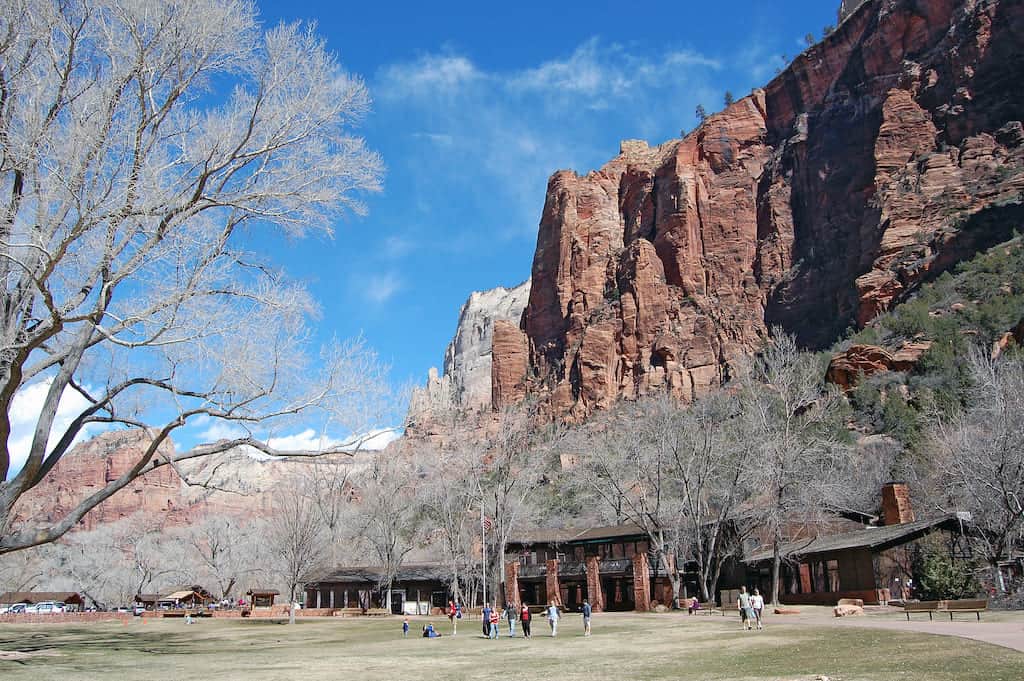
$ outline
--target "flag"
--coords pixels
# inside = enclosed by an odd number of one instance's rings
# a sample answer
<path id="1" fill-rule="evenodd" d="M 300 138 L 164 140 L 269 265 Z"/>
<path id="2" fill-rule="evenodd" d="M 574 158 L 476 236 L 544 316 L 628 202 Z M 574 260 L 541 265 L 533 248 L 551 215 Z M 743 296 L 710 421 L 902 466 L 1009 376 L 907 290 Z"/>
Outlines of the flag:
<path id="1" fill-rule="evenodd" d="M 482 516 L 482 525 L 485 532 L 491 531 L 493 526 L 493 520 L 486 516 Z"/>

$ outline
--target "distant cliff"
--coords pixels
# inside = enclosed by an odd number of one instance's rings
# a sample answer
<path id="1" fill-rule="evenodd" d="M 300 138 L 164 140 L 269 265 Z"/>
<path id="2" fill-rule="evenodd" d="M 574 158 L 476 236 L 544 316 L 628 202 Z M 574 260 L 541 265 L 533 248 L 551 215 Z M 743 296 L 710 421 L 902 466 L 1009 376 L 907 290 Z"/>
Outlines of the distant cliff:
<path id="1" fill-rule="evenodd" d="M 431 411 L 449 409 L 475 411 L 490 411 L 492 404 L 492 349 L 496 323 L 508 322 L 517 328 L 528 299 L 531 284 L 530 279 L 513 288 L 499 287 L 485 291 L 472 293 L 462 307 L 455 333 L 445 352 L 444 373 L 440 376 L 435 369 L 431 369 L 426 387 L 415 391 L 411 400 L 407 425 L 415 431 L 418 426 L 422 427 L 431 417 Z"/>
<path id="2" fill-rule="evenodd" d="M 535 394 L 554 418 L 577 420 L 620 399 L 663 389 L 689 400 L 720 384 L 764 340 L 770 327 L 778 324 L 812 348 L 830 344 L 846 327 L 863 324 L 905 298 L 917 285 L 981 249 L 1004 238 L 1021 223 L 1024 188 L 1024 4 L 1018 0 L 870 0 L 842 5 L 846 20 L 822 42 L 809 48 L 766 87 L 712 116 L 685 138 L 653 147 L 638 141 L 624 142 L 618 157 L 587 176 L 560 170 L 549 182 L 532 269 L 532 286 L 521 325 L 502 324 L 495 335 L 492 367 L 494 408 Z"/>

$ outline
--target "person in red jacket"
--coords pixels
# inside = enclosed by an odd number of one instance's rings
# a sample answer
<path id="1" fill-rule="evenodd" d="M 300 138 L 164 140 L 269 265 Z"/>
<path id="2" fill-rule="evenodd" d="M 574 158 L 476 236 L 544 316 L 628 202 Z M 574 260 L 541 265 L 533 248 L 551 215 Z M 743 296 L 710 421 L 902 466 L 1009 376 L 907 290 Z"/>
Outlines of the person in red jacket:
<path id="1" fill-rule="evenodd" d="M 490 610 L 489 619 L 490 625 L 489 638 L 497 639 L 499 637 L 498 628 L 500 620 L 500 612 L 495 608 Z"/>
<path id="2" fill-rule="evenodd" d="M 521 621 L 524 638 L 529 639 L 531 638 L 531 620 L 532 618 L 527 605 L 523 604 L 521 612 Z"/>

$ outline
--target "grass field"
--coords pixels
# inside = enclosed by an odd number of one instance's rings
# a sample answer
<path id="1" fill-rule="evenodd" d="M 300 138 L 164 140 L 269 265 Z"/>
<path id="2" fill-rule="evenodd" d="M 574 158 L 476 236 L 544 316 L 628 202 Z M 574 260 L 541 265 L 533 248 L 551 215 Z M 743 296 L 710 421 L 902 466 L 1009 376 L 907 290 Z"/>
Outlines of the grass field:
<path id="1" fill-rule="evenodd" d="M 771 621 L 764 632 L 743 632 L 733 618 L 627 614 L 595 616 L 594 636 L 583 639 L 578 615 L 565 618 L 558 639 L 549 638 L 545 623 L 537 621 L 533 640 L 484 640 L 474 622 L 464 622 L 459 636 L 428 640 L 414 635 L 422 624 L 414 620 L 409 640 L 401 637 L 400 620 L 301 620 L 293 626 L 268 621 L 206 620 L 190 626 L 179 620 L 123 624 L 0 626 L 0 651 L 29 653 L 19 659 L 0 659 L 0 680 L 55 679 L 62 681 L 101 679 L 183 680 L 188 679 L 302 680 L 353 679 L 400 681 L 407 679 L 453 680 L 457 679 L 581 681 L 651 679 L 813 680 L 818 674 L 843 680 L 1020 681 L 1024 676 L 1024 653 L 959 638 L 810 622 Z M 448 633 L 447 620 L 433 619 L 440 631 Z"/>

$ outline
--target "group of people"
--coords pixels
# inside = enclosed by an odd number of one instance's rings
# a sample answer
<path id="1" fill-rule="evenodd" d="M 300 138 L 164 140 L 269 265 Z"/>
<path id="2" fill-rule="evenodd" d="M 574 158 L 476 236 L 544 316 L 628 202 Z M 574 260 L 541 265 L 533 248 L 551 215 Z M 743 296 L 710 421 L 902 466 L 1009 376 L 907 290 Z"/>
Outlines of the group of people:
<path id="1" fill-rule="evenodd" d="M 745 586 L 741 586 L 737 601 L 737 605 L 741 618 L 741 624 L 747 630 L 751 630 L 755 625 L 758 630 L 763 629 L 764 598 L 760 593 L 759 589 L 755 588 L 752 594 L 748 593 Z"/>
<path id="2" fill-rule="evenodd" d="M 529 640 L 532 636 L 532 623 L 533 615 L 526 603 L 520 607 L 508 602 L 501 611 L 487 602 L 482 610 L 481 622 L 483 635 L 489 639 L 499 639 L 499 629 L 502 618 L 507 622 L 507 636 L 515 637 L 517 621 L 520 625 L 523 637 Z M 544 613 L 548 622 L 551 636 L 556 638 L 558 631 L 558 625 L 561 615 L 558 605 L 553 601 L 545 608 Z M 458 621 L 463 618 L 462 605 L 450 600 L 446 612 L 451 625 L 451 636 L 457 635 Z M 588 600 L 585 600 L 581 610 L 583 618 L 584 636 L 591 636 L 592 607 Z M 427 638 L 436 638 L 442 636 L 429 621 L 422 629 L 422 637 Z M 403 621 L 403 637 L 407 637 L 410 629 L 409 620 L 407 616 Z"/>

